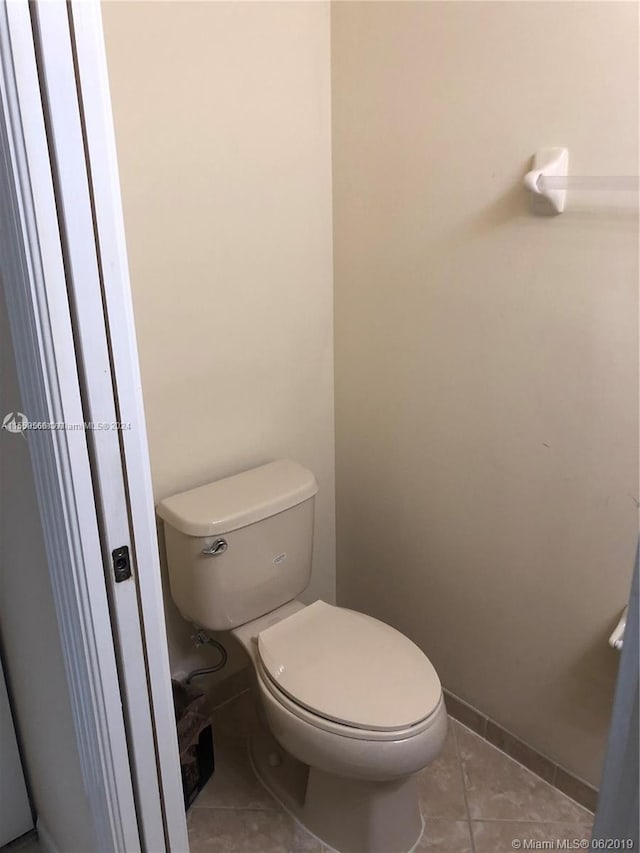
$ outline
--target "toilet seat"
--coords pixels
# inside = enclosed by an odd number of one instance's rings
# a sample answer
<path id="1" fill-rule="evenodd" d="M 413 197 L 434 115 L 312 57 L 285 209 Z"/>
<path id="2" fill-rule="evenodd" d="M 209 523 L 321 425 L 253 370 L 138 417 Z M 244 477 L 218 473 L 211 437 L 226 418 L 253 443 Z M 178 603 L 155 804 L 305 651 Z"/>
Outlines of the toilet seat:
<path id="1" fill-rule="evenodd" d="M 292 700 L 289 696 L 279 689 L 265 670 L 258 658 L 256 669 L 259 690 L 271 697 L 280 708 L 296 717 L 307 726 L 329 735 L 334 735 L 359 741 L 386 743 L 396 743 L 418 737 L 428 731 L 438 719 L 444 707 L 444 700 L 442 696 L 431 714 L 418 724 L 403 729 L 382 731 L 378 730 L 370 730 L 343 723 L 339 723 L 314 713 Z"/>
<path id="2" fill-rule="evenodd" d="M 322 729 L 355 738 L 371 740 L 395 740 L 411 737 L 430 725 L 430 720 L 442 701 L 441 685 L 433 666 L 419 648 L 402 634 L 384 623 L 363 614 L 317 601 L 259 632 L 257 639 L 257 669 L 265 688 L 287 709 L 310 724 Z"/>

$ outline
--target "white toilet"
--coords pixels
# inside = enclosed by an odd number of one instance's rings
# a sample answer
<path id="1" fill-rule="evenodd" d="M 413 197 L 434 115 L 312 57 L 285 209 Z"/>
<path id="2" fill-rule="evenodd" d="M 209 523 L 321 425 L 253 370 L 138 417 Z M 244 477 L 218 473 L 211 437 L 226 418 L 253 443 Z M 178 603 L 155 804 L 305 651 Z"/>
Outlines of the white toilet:
<path id="1" fill-rule="evenodd" d="M 319 601 L 307 606 L 296 600 L 310 580 L 315 495 L 319 489 L 312 473 L 293 461 L 281 460 L 165 499 L 156 510 L 164 522 L 171 595 L 184 618 L 205 629 L 231 632 L 245 648 L 253 665 L 261 726 L 251 739 L 250 752 L 256 775 L 281 804 L 314 835 L 340 853 L 407 853 L 418 844 L 423 828 L 414 776 L 438 755 L 446 735 L 447 717 L 439 679 L 431 663 L 418 647 L 398 631 L 369 616 Z"/>

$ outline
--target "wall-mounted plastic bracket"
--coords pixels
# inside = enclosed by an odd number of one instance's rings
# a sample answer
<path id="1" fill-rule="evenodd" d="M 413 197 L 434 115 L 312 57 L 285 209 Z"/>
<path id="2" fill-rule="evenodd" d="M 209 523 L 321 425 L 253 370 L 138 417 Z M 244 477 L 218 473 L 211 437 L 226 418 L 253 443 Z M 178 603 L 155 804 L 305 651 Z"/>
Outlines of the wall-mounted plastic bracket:
<path id="1" fill-rule="evenodd" d="M 625 629 L 626 629 L 627 615 L 628 608 L 626 606 L 619 620 L 609 639 L 609 645 L 613 648 L 619 651 L 623 649 Z"/>
<path id="2" fill-rule="evenodd" d="M 561 213 L 565 208 L 567 189 L 549 189 L 542 186 L 541 177 L 567 177 L 568 171 L 569 152 L 567 148 L 545 148 L 537 151 L 533 157 L 531 170 L 525 175 L 524 182 L 526 187 L 531 191 L 532 209 L 537 213 L 545 215 L 553 215 Z"/>

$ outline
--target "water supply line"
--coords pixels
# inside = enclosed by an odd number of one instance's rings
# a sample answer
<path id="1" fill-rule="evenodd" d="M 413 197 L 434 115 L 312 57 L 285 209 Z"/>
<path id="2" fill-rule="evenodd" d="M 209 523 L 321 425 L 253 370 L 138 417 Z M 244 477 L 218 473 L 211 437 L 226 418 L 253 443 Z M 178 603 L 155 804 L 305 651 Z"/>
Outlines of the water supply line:
<path id="1" fill-rule="evenodd" d="M 186 684 L 190 684 L 193 678 L 214 673 L 221 670 L 227 664 L 228 655 L 226 649 L 221 643 L 207 635 L 202 629 L 198 629 L 192 637 L 196 646 L 209 645 L 214 647 L 220 653 L 220 659 L 218 663 L 213 666 L 195 669 L 188 674 L 185 680 Z"/>

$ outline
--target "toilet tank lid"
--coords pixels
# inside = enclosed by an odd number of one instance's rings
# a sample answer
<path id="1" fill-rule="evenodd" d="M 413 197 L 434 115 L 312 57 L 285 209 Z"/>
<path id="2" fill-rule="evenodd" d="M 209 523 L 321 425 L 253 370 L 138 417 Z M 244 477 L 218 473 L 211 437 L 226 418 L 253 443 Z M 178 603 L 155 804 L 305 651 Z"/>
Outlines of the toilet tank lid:
<path id="1" fill-rule="evenodd" d="M 281 512 L 307 500 L 317 493 L 318 485 L 312 472 L 294 461 L 285 459 L 275 461 L 230 477 L 219 480 L 165 499 L 157 505 L 156 510 L 160 518 L 182 533 L 196 537 L 216 536 L 236 530 Z"/>

